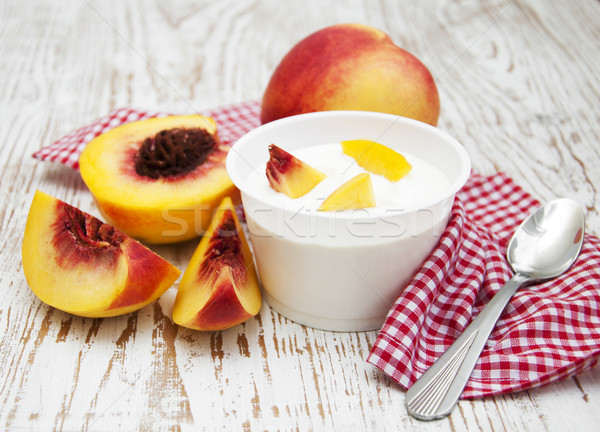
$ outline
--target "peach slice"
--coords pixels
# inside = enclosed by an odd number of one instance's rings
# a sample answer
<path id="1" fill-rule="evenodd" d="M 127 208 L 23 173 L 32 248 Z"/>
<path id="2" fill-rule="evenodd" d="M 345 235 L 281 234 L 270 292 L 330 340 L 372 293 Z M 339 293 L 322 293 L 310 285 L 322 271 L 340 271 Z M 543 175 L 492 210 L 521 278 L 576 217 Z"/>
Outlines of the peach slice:
<path id="1" fill-rule="evenodd" d="M 215 212 L 209 229 L 201 240 L 180 282 L 172 313 L 173 320 L 176 324 L 193 329 L 209 331 L 226 329 L 242 323 L 258 313 L 261 306 L 261 295 L 252 254 L 241 227 L 230 198 L 225 198 Z"/>
<path id="2" fill-rule="evenodd" d="M 383 176 L 392 182 L 396 182 L 409 173 L 412 168 L 403 155 L 384 145 L 368 140 L 350 140 L 341 142 L 343 152 L 347 155 L 355 159 L 359 166 L 372 173 Z"/>
<path id="3" fill-rule="evenodd" d="M 28 215 L 22 246 L 23 271 L 30 287 L 41 301 L 60 310 L 85 317 L 108 317 L 128 313 L 142 308 L 162 295 L 178 278 L 180 271 L 168 262 L 125 234 L 91 215 L 40 191 L 36 191 Z"/>
<path id="4" fill-rule="evenodd" d="M 269 146 L 270 159 L 267 164 L 266 172 L 271 188 L 277 192 L 281 192 L 292 198 L 297 198 L 303 196 L 311 190 L 327 176 L 274 144 Z"/>
<path id="5" fill-rule="evenodd" d="M 372 183 L 369 174 L 365 173 L 360 173 L 343 184 L 327 197 L 319 208 L 318 211 L 329 211 L 344 210 L 368 208 L 376 206 L 375 196 Z"/>
<path id="6" fill-rule="evenodd" d="M 95 138 L 86 146 L 79 159 L 80 171 L 83 179 L 94 197 L 101 212 L 110 223 L 132 237 L 150 243 L 172 243 L 196 237 L 206 230 L 214 210 L 225 196 L 230 196 L 238 202 L 239 193 L 229 178 L 225 168 L 225 158 L 230 148 L 219 141 L 215 120 L 198 115 L 156 118 L 129 123 L 115 128 Z"/>

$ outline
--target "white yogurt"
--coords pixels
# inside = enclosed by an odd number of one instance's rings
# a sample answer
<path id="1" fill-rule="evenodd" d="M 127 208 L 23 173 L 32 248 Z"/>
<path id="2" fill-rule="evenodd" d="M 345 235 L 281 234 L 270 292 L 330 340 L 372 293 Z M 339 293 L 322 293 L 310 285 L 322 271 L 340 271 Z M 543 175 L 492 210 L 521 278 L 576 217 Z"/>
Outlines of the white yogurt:
<path id="1" fill-rule="evenodd" d="M 267 202 L 280 204 L 284 201 L 285 206 L 293 211 L 308 212 L 316 211 L 324 200 L 338 187 L 358 174 L 367 172 L 357 164 L 354 158 L 343 153 L 340 142 L 306 147 L 290 152 L 299 159 L 324 173 L 327 177 L 308 193 L 301 197 L 293 199 L 282 193 L 274 191 L 270 186 L 266 174 L 266 162 L 257 168 L 253 174 L 248 178 L 248 186 L 256 195 L 261 197 Z M 411 171 L 404 177 L 397 182 L 393 182 L 380 175 L 370 173 L 376 200 L 376 207 L 367 209 L 365 215 L 371 216 L 395 210 L 405 210 L 409 208 L 418 208 L 419 204 L 427 203 L 446 195 L 450 184 L 448 177 L 439 169 L 432 164 L 412 154 L 402 153 L 412 167 Z"/>

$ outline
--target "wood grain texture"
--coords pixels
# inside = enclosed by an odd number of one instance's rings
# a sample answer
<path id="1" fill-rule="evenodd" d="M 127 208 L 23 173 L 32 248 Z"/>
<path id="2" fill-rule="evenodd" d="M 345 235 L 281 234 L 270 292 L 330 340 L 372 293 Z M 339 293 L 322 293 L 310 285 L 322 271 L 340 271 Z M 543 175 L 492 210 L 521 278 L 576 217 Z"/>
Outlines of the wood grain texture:
<path id="1" fill-rule="evenodd" d="M 28 207 L 37 188 L 97 215 L 92 199 L 78 174 L 65 167 L 36 161 L 30 156 L 38 148 L 121 105 L 184 113 L 260 98 L 272 71 L 291 46 L 312 31 L 339 22 L 360 22 L 382 28 L 400 45 L 420 57 L 436 77 L 442 108 L 439 126 L 465 144 L 476 171 L 486 174 L 505 171 L 541 201 L 564 195 L 575 198 L 586 208 L 588 230 L 600 236 L 600 80 L 600 2 L 593 0 L 547 2 L 543 0 L 428 1 L 410 2 L 357 0 L 284 2 L 273 0 L 237 1 L 79 1 L 5 0 L 0 3 L 0 201 L 0 364 L 0 427 L 7 430 L 306 430 L 547 431 L 593 430 L 600 419 L 600 368 L 540 389 L 461 403 L 448 419 L 424 424 L 407 416 L 402 389 L 365 361 L 377 332 L 335 333 L 310 329 L 283 318 L 264 304 L 258 317 L 228 331 L 201 333 L 178 327 L 170 319 L 176 286 L 154 303 L 134 314 L 108 319 L 85 319 L 69 315 L 42 304 L 29 289 L 21 270 L 20 247 Z M 176 246 L 161 246 L 153 249 L 183 270 L 197 243 L 192 241 Z"/>

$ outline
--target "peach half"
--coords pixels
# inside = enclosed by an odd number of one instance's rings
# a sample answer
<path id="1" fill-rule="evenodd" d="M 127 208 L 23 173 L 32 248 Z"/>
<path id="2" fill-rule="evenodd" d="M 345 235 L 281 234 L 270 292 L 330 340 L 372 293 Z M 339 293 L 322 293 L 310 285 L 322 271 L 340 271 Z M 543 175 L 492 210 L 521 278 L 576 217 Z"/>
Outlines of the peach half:
<path id="1" fill-rule="evenodd" d="M 352 178 L 340 186 L 325 199 L 318 210 L 321 211 L 330 211 L 347 210 L 368 208 L 377 206 L 373 186 L 369 173 L 361 173 Z"/>
<path id="2" fill-rule="evenodd" d="M 36 191 L 28 215 L 22 246 L 23 271 L 31 289 L 42 302 L 66 312 L 87 317 L 108 317 L 128 313 L 142 308 L 162 295 L 178 278 L 180 271 L 168 262 L 125 234 L 91 215 L 40 191 Z"/>
<path id="3" fill-rule="evenodd" d="M 173 320 L 176 324 L 193 329 L 206 331 L 227 329 L 247 320 L 259 312 L 262 300 L 252 254 L 230 198 L 225 198 L 215 212 L 209 229 L 202 238 L 185 271 L 180 282 L 172 313 Z"/>
<path id="4" fill-rule="evenodd" d="M 197 115 L 156 118 L 129 123 L 115 128 L 90 141 L 80 156 L 79 163 L 81 175 L 93 196 L 103 216 L 113 225 L 130 236 L 148 243 L 171 243 L 191 239 L 203 233 L 209 225 L 213 211 L 225 196 L 232 196 L 234 200 L 239 201 L 239 193 L 227 175 L 224 162 L 230 146 L 223 145 L 219 140 L 215 121 L 211 118 Z"/>
<path id="5" fill-rule="evenodd" d="M 311 190 L 326 177 L 326 175 L 277 146 L 273 144 L 269 146 L 269 153 L 270 157 L 266 167 L 266 174 L 271 188 L 277 192 L 281 192 L 292 198 L 297 198 L 303 196 Z"/>

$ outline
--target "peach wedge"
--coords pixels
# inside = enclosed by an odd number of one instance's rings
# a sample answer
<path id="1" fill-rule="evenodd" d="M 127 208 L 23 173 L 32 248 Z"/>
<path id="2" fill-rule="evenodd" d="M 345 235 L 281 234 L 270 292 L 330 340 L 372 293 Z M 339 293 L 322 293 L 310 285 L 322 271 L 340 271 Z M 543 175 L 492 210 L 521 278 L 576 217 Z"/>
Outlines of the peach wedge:
<path id="1" fill-rule="evenodd" d="M 376 206 L 376 202 L 372 183 L 369 174 L 365 173 L 360 173 L 343 184 L 327 197 L 319 208 L 319 211 L 329 211 L 346 210 L 367 208 Z"/>
<path id="2" fill-rule="evenodd" d="M 409 173 L 412 168 L 403 155 L 386 146 L 369 140 L 350 140 L 341 142 L 342 150 L 345 154 L 354 158 L 359 165 L 367 171 L 374 174 L 381 175 L 394 183 Z"/>
<path id="3" fill-rule="evenodd" d="M 224 161 L 230 148 L 219 141 L 215 120 L 199 115 L 188 115 L 157 118 L 132 122 L 115 128 L 90 141 L 80 156 L 79 166 L 82 177 L 96 201 L 100 211 L 111 224 L 132 237 L 150 243 L 171 243 L 191 239 L 203 233 L 209 225 L 213 211 L 225 196 L 232 196 L 235 201 L 239 200 L 239 193 L 227 175 Z"/>
<path id="4" fill-rule="evenodd" d="M 182 277 L 174 304 L 172 316 L 175 323 L 192 329 L 208 331 L 226 329 L 242 323 L 258 313 L 261 306 L 261 295 L 252 254 L 239 222 L 230 198 L 225 198 L 214 214 L 210 228 L 201 240 L 189 264 Z"/>
<path id="5" fill-rule="evenodd" d="M 86 317 L 108 317 L 128 313 L 142 308 L 162 295 L 178 278 L 180 271 L 168 262 L 125 234 L 91 215 L 40 191 L 36 191 L 28 215 L 22 246 L 23 271 L 30 287 L 41 301 L 65 312 Z"/>
<path id="6" fill-rule="evenodd" d="M 279 147 L 275 145 L 270 145 L 269 150 L 270 158 L 267 164 L 266 172 L 271 188 L 277 192 L 281 192 L 292 198 L 297 198 L 304 195 L 314 188 L 319 183 L 327 176 Z"/>

